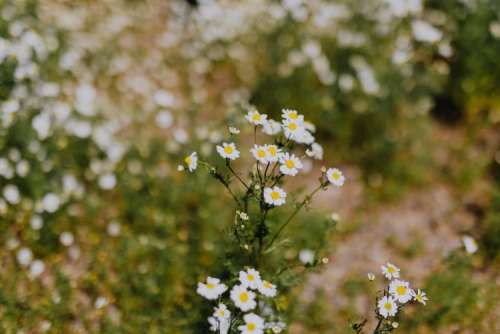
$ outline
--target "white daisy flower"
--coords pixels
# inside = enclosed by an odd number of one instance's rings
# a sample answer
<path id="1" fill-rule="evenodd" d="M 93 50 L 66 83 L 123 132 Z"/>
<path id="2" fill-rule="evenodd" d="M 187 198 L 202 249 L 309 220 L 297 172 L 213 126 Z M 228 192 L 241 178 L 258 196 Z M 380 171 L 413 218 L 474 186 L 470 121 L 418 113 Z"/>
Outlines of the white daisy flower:
<path id="1" fill-rule="evenodd" d="M 265 114 L 261 114 L 256 110 L 250 110 L 245 117 L 249 122 L 256 126 L 258 125 L 262 125 L 266 122 L 267 118 L 267 115 Z"/>
<path id="2" fill-rule="evenodd" d="M 278 161 L 281 153 L 281 149 L 279 149 L 277 145 L 272 144 L 270 145 L 265 145 L 265 147 L 267 154 L 267 161 L 270 162 L 274 162 Z"/>
<path id="3" fill-rule="evenodd" d="M 308 121 L 304 121 L 304 128 L 308 131 L 312 133 L 315 133 L 316 132 L 316 128 L 314 124 L 313 123 Z"/>
<path id="4" fill-rule="evenodd" d="M 286 192 L 282 189 L 277 186 L 273 187 L 274 188 L 266 187 L 264 190 L 264 199 L 267 204 L 278 206 L 285 204 L 286 194 Z"/>
<path id="5" fill-rule="evenodd" d="M 198 282 L 197 293 L 209 300 L 214 300 L 216 299 L 227 290 L 227 286 L 225 284 L 221 283 L 219 279 L 210 277 L 207 277 L 207 279 L 206 283 L 204 283 Z"/>
<path id="6" fill-rule="evenodd" d="M 389 292 L 398 302 L 403 304 L 411 300 L 413 296 L 414 292 L 413 291 L 410 287 L 409 282 L 401 280 L 392 280 L 389 286 Z"/>
<path id="7" fill-rule="evenodd" d="M 250 151 L 256 160 L 262 163 L 267 163 L 268 161 L 268 154 L 266 146 L 264 145 L 258 146 L 260 145 L 254 145 L 254 149 L 253 147 Z"/>
<path id="8" fill-rule="evenodd" d="M 285 120 L 297 120 L 301 116 L 296 110 L 288 109 L 283 109 L 282 112 L 282 118 Z"/>
<path id="9" fill-rule="evenodd" d="M 306 150 L 306 155 L 311 158 L 318 160 L 322 160 L 323 158 L 323 149 L 321 145 L 317 143 L 313 143 L 311 146 L 311 148 Z"/>
<path id="10" fill-rule="evenodd" d="M 279 122 L 269 119 L 271 120 L 267 120 L 263 125 L 263 132 L 268 135 L 275 135 L 281 132 L 281 125 Z"/>
<path id="11" fill-rule="evenodd" d="M 338 187 L 340 187 L 344 184 L 345 180 L 345 178 L 343 174 L 339 169 L 335 168 L 329 168 L 326 173 L 327 178 L 330 183 Z"/>
<path id="12" fill-rule="evenodd" d="M 304 128 L 292 137 L 292 139 L 298 143 L 302 144 L 309 145 L 313 144 L 315 141 L 315 139 L 313 135 L 308 131 Z"/>
<path id="13" fill-rule="evenodd" d="M 417 290 L 419 291 L 413 293 L 413 296 L 416 301 L 424 305 L 426 305 L 428 298 L 425 292 L 420 289 Z"/>
<path id="14" fill-rule="evenodd" d="M 390 316 L 395 316 L 397 312 L 397 306 L 395 301 L 392 297 L 388 296 L 383 296 L 378 302 L 378 310 L 379 314 L 385 318 L 389 317 Z"/>
<path id="15" fill-rule="evenodd" d="M 256 307 L 255 294 L 254 292 L 248 290 L 245 286 L 241 285 L 237 285 L 232 288 L 230 295 L 230 299 L 234 302 L 235 306 L 245 312 L 253 309 Z"/>
<path id="16" fill-rule="evenodd" d="M 244 318 L 245 324 L 238 327 L 238 330 L 239 328 L 241 334 L 263 334 L 264 330 L 264 319 L 253 313 L 249 313 L 249 314 L 244 315 L 243 320 Z"/>
<path id="17" fill-rule="evenodd" d="M 246 271 L 240 271 L 239 273 L 239 277 L 240 281 L 244 287 L 252 289 L 257 289 L 261 283 L 261 279 L 260 274 L 257 270 L 251 268 Z"/>
<path id="18" fill-rule="evenodd" d="M 400 276 L 400 269 L 394 265 L 388 262 L 385 265 L 381 266 L 381 269 L 383 274 L 387 279 L 391 280 L 394 278 L 399 278 Z"/>
<path id="19" fill-rule="evenodd" d="M 228 129 L 231 134 L 235 135 L 240 133 L 240 130 L 237 128 L 233 127 L 229 127 Z"/>
<path id="20" fill-rule="evenodd" d="M 281 173 L 285 174 L 286 175 L 294 176 L 297 174 L 299 170 L 303 168 L 303 166 L 300 160 L 293 154 L 289 154 L 288 152 L 283 154 L 280 157 L 280 164 L 281 162 L 280 169 Z"/>
<path id="21" fill-rule="evenodd" d="M 474 238 L 473 238 L 469 236 L 464 236 L 462 239 L 465 249 L 468 254 L 474 254 L 478 249 L 478 245 Z"/>
<path id="22" fill-rule="evenodd" d="M 233 143 L 222 143 L 222 145 L 220 145 L 216 146 L 216 149 L 219 155 L 223 158 L 233 160 L 239 158 L 240 154 L 240 153 L 237 149 L 235 144 Z"/>
<path id="23" fill-rule="evenodd" d="M 284 120 L 282 125 L 285 135 L 286 138 L 292 139 L 294 140 L 305 130 L 303 126 L 303 118 L 301 115 L 299 118 L 294 120 L 290 119 L 286 119 Z"/>
<path id="24" fill-rule="evenodd" d="M 267 297 L 275 297 L 277 294 L 277 289 L 275 285 L 265 280 L 262 280 L 258 287 L 258 291 L 263 295 Z"/>
<path id="25" fill-rule="evenodd" d="M 221 303 L 216 307 L 214 308 L 214 312 L 213 317 L 217 318 L 218 320 L 229 319 L 231 314 L 226 305 L 222 303 Z"/>
<path id="26" fill-rule="evenodd" d="M 197 152 L 192 152 L 191 154 L 184 158 L 184 163 L 186 164 L 189 171 L 192 172 L 197 169 L 198 161 Z"/>
<path id="27" fill-rule="evenodd" d="M 209 330 L 214 332 L 218 330 L 219 324 L 218 320 L 215 317 L 211 316 L 212 317 L 208 317 L 207 320 L 210 326 Z"/>

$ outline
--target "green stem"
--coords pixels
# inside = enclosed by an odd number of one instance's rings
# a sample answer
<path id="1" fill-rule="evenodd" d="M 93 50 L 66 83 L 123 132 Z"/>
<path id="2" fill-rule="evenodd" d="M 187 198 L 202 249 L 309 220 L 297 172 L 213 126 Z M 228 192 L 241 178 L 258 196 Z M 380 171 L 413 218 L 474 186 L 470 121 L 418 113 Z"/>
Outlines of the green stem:
<path id="1" fill-rule="evenodd" d="M 267 248 L 268 249 L 272 246 L 281 233 L 286 227 L 300 211 L 312 198 L 318 191 L 324 187 L 324 184 L 320 184 L 319 186 L 308 195 L 305 197 L 303 201 L 299 204 L 295 210 L 289 217 L 280 227 L 271 240 Z"/>

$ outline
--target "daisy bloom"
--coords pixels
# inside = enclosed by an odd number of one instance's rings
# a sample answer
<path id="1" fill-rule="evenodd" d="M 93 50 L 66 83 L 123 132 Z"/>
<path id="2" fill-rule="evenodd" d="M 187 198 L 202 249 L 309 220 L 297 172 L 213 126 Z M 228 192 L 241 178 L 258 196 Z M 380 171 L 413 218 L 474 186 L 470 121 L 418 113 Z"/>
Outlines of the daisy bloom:
<path id="1" fill-rule="evenodd" d="M 249 313 L 244 316 L 243 319 L 246 323 L 242 325 L 238 327 L 238 328 L 242 334 L 262 334 L 264 331 L 264 319 L 253 313 Z"/>
<path id="2" fill-rule="evenodd" d="M 241 285 L 237 285 L 232 288 L 230 295 L 230 299 L 234 302 L 235 306 L 244 312 L 254 309 L 256 307 L 255 294 L 254 292 L 248 290 L 245 286 Z"/>
<path id="3" fill-rule="evenodd" d="M 379 314 L 385 318 L 389 317 L 390 316 L 395 316 L 397 312 L 397 306 L 395 301 L 392 297 L 388 296 L 384 296 L 379 300 L 377 305 Z"/>
<path id="4" fill-rule="evenodd" d="M 283 109 L 282 112 L 282 118 L 285 120 L 296 120 L 301 116 L 296 110 L 288 109 Z"/>
<path id="5" fill-rule="evenodd" d="M 335 168 L 329 168 L 326 173 L 327 178 L 330 183 L 338 187 L 340 187 L 344 184 L 345 180 L 345 178 L 343 174 L 339 169 Z"/>
<path id="6" fill-rule="evenodd" d="M 281 162 L 280 169 L 281 173 L 285 174 L 286 175 L 295 176 L 298 172 L 303 166 L 301 162 L 294 154 L 289 154 L 288 152 L 283 154 L 282 154 L 280 158 L 280 164 Z"/>
<path id="7" fill-rule="evenodd" d="M 238 128 L 234 127 L 229 127 L 228 129 L 230 133 L 231 134 L 235 135 L 240 133 L 240 130 Z"/>
<path id="8" fill-rule="evenodd" d="M 256 110 L 250 110 L 245 117 L 249 122 L 256 126 L 258 125 L 262 125 L 266 122 L 267 118 L 267 115 L 265 114 L 261 114 Z"/>
<path id="9" fill-rule="evenodd" d="M 394 265 L 388 262 L 386 264 L 381 267 L 382 272 L 385 277 L 390 280 L 391 280 L 394 278 L 399 278 L 400 276 L 400 269 Z"/>
<path id="10" fill-rule="evenodd" d="M 192 172 L 197 169 L 198 161 L 197 152 L 192 152 L 192 153 L 184 158 L 184 163 L 186 164 L 189 171 L 190 172 Z"/>
<path id="11" fill-rule="evenodd" d="M 227 319 L 229 319 L 231 314 L 226 305 L 222 303 L 221 303 L 216 307 L 214 308 L 214 312 L 213 317 L 214 317 L 220 320 Z"/>
<path id="12" fill-rule="evenodd" d="M 278 161 L 280 156 L 281 150 L 277 146 L 272 144 L 273 145 L 265 145 L 265 146 L 267 153 L 267 161 L 270 162 L 274 162 Z"/>
<path id="13" fill-rule="evenodd" d="M 281 132 L 281 124 L 278 122 L 270 119 L 265 122 L 264 121 L 263 127 L 262 129 L 265 134 L 270 135 L 275 135 Z"/>
<path id="14" fill-rule="evenodd" d="M 216 146 L 217 151 L 220 156 L 226 159 L 234 160 L 240 157 L 240 153 L 237 149 L 235 144 L 233 143 L 222 143 L 221 147 L 220 145 Z"/>
<path id="15" fill-rule="evenodd" d="M 258 287 L 258 291 L 263 295 L 267 297 L 275 297 L 277 294 L 277 289 L 275 285 L 265 280 L 262 280 Z"/>
<path id="16" fill-rule="evenodd" d="M 416 293 L 413 293 L 414 296 L 413 296 L 416 301 L 424 305 L 426 305 L 426 300 L 427 302 L 428 298 L 425 292 L 419 289 L 418 290 Z"/>
<path id="17" fill-rule="evenodd" d="M 265 145 L 259 146 L 260 145 L 255 145 L 253 146 L 255 147 L 250 150 L 252 154 L 256 160 L 262 163 L 267 163 L 268 161 L 268 154 L 267 149 Z"/>
<path id="18" fill-rule="evenodd" d="M 398 302 L 403 304 L 411 300 L 413 296 L 414 292 L 413 291 L 410 287 L 409 282 L 401 280 L 396 279 L 391 282 L 389 286 L 389 292 Z"/>
<path id="19" fill-rule="evenodd" d="M 266 187 L 264 190 L 264 199 L 266 203 L 271 205 L 280 206 L 284 204 L 285 202 L 286 196 L 286 192 L 282 189 L 277 186 L 273 187 L 274 188 Z"/>
<path id="20" fill-rule="evenodd" d="M 295 120 L 287 119 L 284 120 L 282 125 L 286 138 L 293 139 L 297 138 L 305 129 L 303 127 L 303 118 L 302 116 Z"/>
<path id="21" fill-rule="evenodd" d="M 239 277 L 240 281 L 244 287 L 252 289 L 257 289 L 261 283 L 261 279 L 260 274 L 257 270 L 251 268 L 246 271 L 240 271 L 239 273 Z"/>
<path id="22" fill-rule="evenodd" d="M 204 283 L 198 282 L 197 293 L 206 298 L 207 299 L 212 300 L 216 299 L 227 290 L 227 286 L 225 284 L 221 283 L 219 279 L 210 277 L 207 277 L 207 279 L 206 283 Z"/>
<path id="23" fill-rule="evenodd" d="M 317 143 L 313 143 L 311 146 L 311 148 L 306 150 L 306 155 L 311 158 L 318 160 L 322 160 L 323 158 L 323 149 L 321 145 Z"/>

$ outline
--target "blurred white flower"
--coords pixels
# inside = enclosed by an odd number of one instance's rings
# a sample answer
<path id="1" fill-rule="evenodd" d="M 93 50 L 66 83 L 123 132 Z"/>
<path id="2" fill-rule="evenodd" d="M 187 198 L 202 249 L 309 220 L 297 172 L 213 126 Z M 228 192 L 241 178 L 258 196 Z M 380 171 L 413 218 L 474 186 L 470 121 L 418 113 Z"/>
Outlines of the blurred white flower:
<path id="1" fill-rule="evenodd" d="M 21 197 L 18 188 L 14 185 L 6 185 L 3 190 L 3 195 L 6 201 L 9 203 L 14 205 L 19 203 L 21 199 Z"/>
<path id="2" fill-rule="evenodd" d="M 442 36 L 442 32 L 427 22 L 422 20 L 414 20 L 411 25 L 414 38 L 419 41 L 424 42 L 433 43 L 441 40 Z"/>
<path id="3" fill-rule="evenodd" d="M 47 193 L 42 199 L 42 204 L 43 210 L 47 212 L 52 213 L 56 212 L 59 208 L 60 204 L 60 200 L 58 196 L 56 194 L 52 193 Z"/>
<path id="4" fill-rule="evenodd" d="M 34 230 L 38 230 L 42 228 L 43 226 L 43 220 L 40 216 L 36 215 L 35 215 L 31 217 L 30 221 L 30 225 Z"/>
<path id="5" fill-rule="evenodd" d="M 172 114 L 168 111 L 167 110 L 163 110 L 159 112 L 158 112 L 155 119 L 157 126 L 162 129 L 168 129 L 173 123 L 173 118 Z"/>
<path id="6" fill-rule="evenodd" d="M 97 298 L 94 303 L 94 307 L 97 309 L 100 309 L 104 307 L 108 304 L 108 301 L 106 297 L 101 296 Z"/>
<path id="7" fill-rule="evenodd" d="M 30 276 L 33 278 L 35 278 L 41 275 L 45 270 L 45 265 L 43 261 L 39 260 L 35 260 L 31 263 L 30 268 Z"/>
<path id="8" fill-rule="evenodd" d="M 114 188 L 116 184 L 116 176 L 112 173 L 108 173 L 101 175 L 98 182 L 101 189 L 105 190 L 109 190 Z"/>
<path id="9" fill-rule="evenodd" d="M 114 222 L 110 222 L 107 227 L 107 232 L 109 235 L 114 237 L 119 235 L 121 231 L 121 227 L 119 223 L 112 221 Z"/>
<path id="10" fill-rule="evenodd" d="M 463 244 L 467 253 L 470 254 L 474 254 L 476 251 L 477 253 L 478 247 L 476 240 L 470 236 L 464 236 L 462 239 Z"/>
<path id="11" fill-rule="evenodd" d="M 299 252 L 299 260 L 304 264 L 312 264 L 314 261 L 315 255 L 314 251 L 313 251 L 309 249 L 304 249 Z"/>
<path id="12" fill-rule="evenodd" d="M 20 265 L 24 267 L 26 267 L 30 265 L 33 259 L 33 255 L 32 251 L 28 248 L 26 247 L 22 247 L 17 253 L 17 260 Z"/>
<path id="13" fill-rule="evenodd" d="M 72 245 L 74 241 L 74 237 L 72 233 L 67 231 L 66 231 L 62 233 L 61 234 L 59 238 L 60 241 L 63 245 L 68 247 Z"/>

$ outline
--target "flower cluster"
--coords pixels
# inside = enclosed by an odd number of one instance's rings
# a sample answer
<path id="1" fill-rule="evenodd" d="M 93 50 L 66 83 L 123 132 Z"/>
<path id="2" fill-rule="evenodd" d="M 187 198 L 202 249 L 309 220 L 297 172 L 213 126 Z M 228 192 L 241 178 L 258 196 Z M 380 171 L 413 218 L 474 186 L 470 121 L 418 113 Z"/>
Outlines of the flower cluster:
<path id="1" fill-rule="evenodd" d="M 390 282 L 388 287 L 384 291 L 384 296 L 378 299 L 377 305 L 378 307 L 378 314 L 384 318 L 395 316 L 401 307 L 410 301 L 414 300 L 425 305 L 428 299 L 425 292 L 419 289 L 416 291 L 411 288 L 409 282 L 400 279 L 400 269 L 391 263 L 387 263 L 381 267 L 381 269 L 383 274 Z"/>
<path id="2" fill-rule="evenodd" d="M 276 296 L 277 292 L 276 286 L 270 282 L 262 279 L 259 270 L 274 251 L 273 244 L 301 209 L 307 205 L 319 190 L 326 190 L 329 186 L 342 187 L 346 178 L 339 169 L 322 167 L 319 179 L 319 185 L 301 201 L 296 204 L 289 217 L 278 225 L 267 220 L 269 212 L 290 202 L 290 198 L 284 188 L 284 184 L 288 178 L 299 175 L 304 167 L 304 159 L 322 159 L 323 148 L 316 143 L 314 135 L 315 126 L 304 120 L 304 116 L 293 110 L 283 109 L 280 122 L 274 120 L 252 107 L 248 107 L 245 118 L 252 126 L 254 142 L 248 149 L 252 163 L 248 180 L 232 168 L 232 164 L 235 160 L 243 158 L 236 143 L 229 141 L 222 141 L 216 148 L 217 155 L 224 160 L 223 171 L 218 167 L 200 159 L 197 152 L 192 152 L 187 155 L 179 169 L 193 172 L 200 166 L 207 168 L 211 175 L 225 187 L 234 200 L 237 207 L 233 229 L 237 249 L 244 249 L 244 258 L 251 262 L 254 267 L 238 273 L 239 283 L 232 287 L 229 294 L 233 306 L 229 307 L 227 303 L 220 302 L 228 287 L 215 278 L 208 277 L 206 283 L 198 283 L 197 293 L 210 300 L 218 300 L 219 304 L 215 308 L 213 316 L 208 319 L 212 329 L 225 333 L 237 328 L 242 333 L 262 334 L 265 328 L 269 328 L 276 334 L 285 327 L 279 319 L 271 319 L 263 314 L 249 313 L 261 308 L 259 303 Z M 265 135 L 273 137 L 273 141 L 260 143 L 257 136 L 260 128 Z M 239 134 L 240 130 L 231 126 L 229 132 L 231 136 Z M 303 262 L 305 267 L 310 263 Z M 236 188 L 232 182 L 237 182 Z M 306 149 L 300 150 L 303 145 Z"/>
<path id="3" fill-rule="evenodd" d="M 208 277 L 206 283 L 198 282 L 197 293 L 209 300 L 214 300 L 218 299 L 218 304 L 214 308 L 214 313 L 208 319 L 212 331 L 220 330 L 219 332 L 225 334 L 232 328 L 237 328 L 241 334 L 262 334 L 265 328 L 271 328 L 276 333 L 280 332 L 284 327 L 283 322 L 266 322 L 264 316 L 260 316 L 254 313 L 260 299 L 264 306 L 266 302 L 266 298 L 274 298 L 277 294 L 277 287 L 270 282 L 263 279 L 258 271 L 252 268 L 247 269 L 239 272 L 239 278 L 238 283 L 233 286 L 230 292 L 230 299 L 232 305 L 224 301 L 224 294 L 228 287 L 216 278 Z M 238 317 L 241 312 L 249 312 L 243 313 Z"/>

